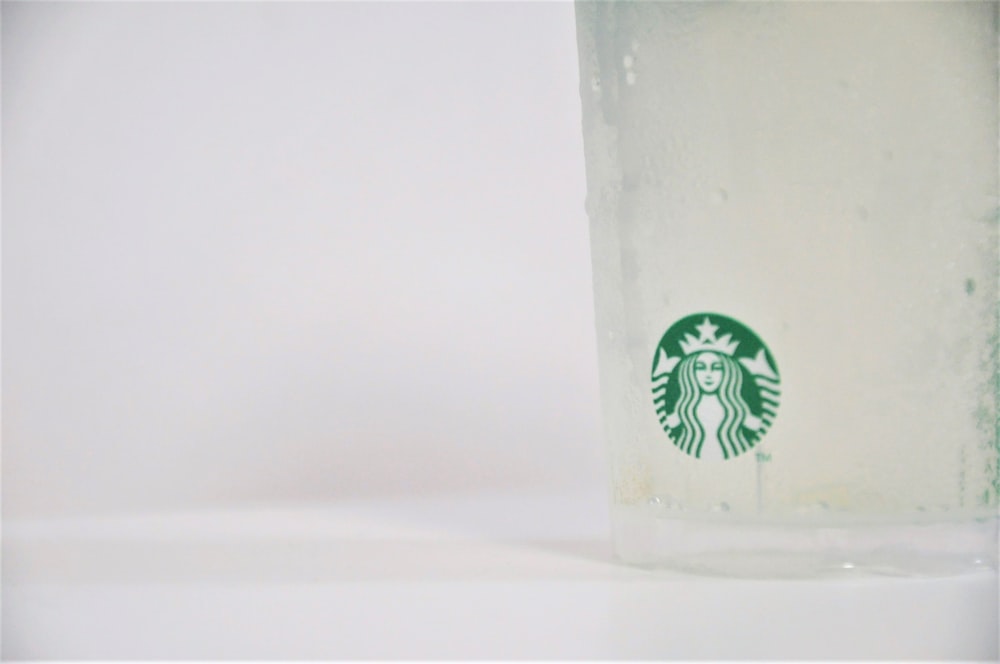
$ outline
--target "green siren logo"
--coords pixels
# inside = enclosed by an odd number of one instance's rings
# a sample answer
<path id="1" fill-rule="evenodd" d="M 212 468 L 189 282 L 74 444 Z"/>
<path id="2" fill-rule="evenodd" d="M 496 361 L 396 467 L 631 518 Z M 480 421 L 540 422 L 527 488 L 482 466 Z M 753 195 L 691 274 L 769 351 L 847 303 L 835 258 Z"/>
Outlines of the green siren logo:
<path id="1" fill-rule="evenodd" d="M 654 356 L 651 378 L 655 409 L 661 425 L 675 446 L 687 454 L 700 459 L 732 459 L 752 449 L 766 432 L 775 418 L 780 397 L 780 381 L 775 362 L 764 344 L 750 329 L 737 321 L 721 315 L 701 313 L 685 317 L 670 327 L 660 340 Z"/>

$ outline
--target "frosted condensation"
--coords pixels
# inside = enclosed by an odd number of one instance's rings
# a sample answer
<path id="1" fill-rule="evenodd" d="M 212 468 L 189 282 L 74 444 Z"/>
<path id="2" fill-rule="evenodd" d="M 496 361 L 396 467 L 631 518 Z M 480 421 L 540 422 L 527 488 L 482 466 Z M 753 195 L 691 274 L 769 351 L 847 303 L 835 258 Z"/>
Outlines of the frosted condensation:
<path id="1" fill-rule="evenodd" d="M 604 417 L 617 503 L 668 510 L 775 516 L 835 514 L 845 518 L 943 518 L 995 511 L 997 498 L 996 392 L 997 376 L 998 88 L 996 3 L 672 3 L 580 3 L 577 8 L 591 232 Z M 725 461 L 706 461 L 677 452 L 657 420 L 650 395 L 650 370 L 658 340 L 673 322 L 701 311 L 724 313 L 753 329 L 768 346 L 781 372 L 781 406 L 774 425 L 753 452 Z"/>

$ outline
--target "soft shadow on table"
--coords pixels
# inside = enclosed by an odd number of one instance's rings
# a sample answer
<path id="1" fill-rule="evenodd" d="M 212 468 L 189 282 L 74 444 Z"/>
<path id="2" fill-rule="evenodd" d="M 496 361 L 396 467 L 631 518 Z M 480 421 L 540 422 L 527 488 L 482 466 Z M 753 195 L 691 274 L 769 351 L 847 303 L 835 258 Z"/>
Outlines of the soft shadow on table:
<path id="1" fill-rule="evenodd" d="M 239 509 L 29 524 L 6 531 L 3 545 L 5 582 L 113 583 L 310 583 L 395 580 L 601 579 L 642 574 L 614 561 L 609 539 L 603 535 L 603 496 L 522 496 L 518 494 L 415 497 L 252 507 Z"/>
<path id="2" fill-rule="evenodd" d="M 6 542 L 4 583 L 189 583 L 230 585 L 236 583 L 318 583 L 354 581 L 445 581 L 546 579 L 598 579 L 630 574 L 628 569 L 613 563 L 607 543 L 597 541 L 493 542 L 478 540 L 396 540 L 233 538 L 182 538 L 157 541 L 120 538 L 35 539 Z"/>
<path id="3" fill-rule="evenodd" d="M 540 540 L 513 542 L 508 543 L 513 546 L 518 546 L 570 559 L 581 560 L 601 564 L 613 565 L 617 566 L 622 564 L 615 559 L 610 541 L 593 539 L 595 540 L 569 540 L 565 541 L 549 540 Z"/>

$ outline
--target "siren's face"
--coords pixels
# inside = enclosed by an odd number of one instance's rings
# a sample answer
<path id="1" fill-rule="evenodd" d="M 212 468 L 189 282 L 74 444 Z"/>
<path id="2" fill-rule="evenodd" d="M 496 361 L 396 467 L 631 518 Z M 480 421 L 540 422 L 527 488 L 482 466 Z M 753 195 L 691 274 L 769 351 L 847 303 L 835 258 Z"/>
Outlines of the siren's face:
<path id="1" fill-rule="evenodd" d="M 699 354 L 695 357 L 694 373 L 695 379 L 700 388 L 703 393 L 711 394 L 717 391 L 723 377 L 723 369 L 721 357 L 715 353 L 706 351 Z"/>

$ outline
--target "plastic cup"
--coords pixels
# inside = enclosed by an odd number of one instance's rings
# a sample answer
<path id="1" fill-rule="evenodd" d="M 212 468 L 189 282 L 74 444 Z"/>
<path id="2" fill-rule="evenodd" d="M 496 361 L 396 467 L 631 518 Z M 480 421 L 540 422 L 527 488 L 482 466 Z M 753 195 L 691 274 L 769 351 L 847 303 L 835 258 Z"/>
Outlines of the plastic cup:
<path id="1" fill-rule="evenodd" d="M 615 551 L 624 562 L 730 575 L 810 576 L 834 573 L 948 574 L 996 566 L 998 473 L 997 423 L 998 247 L 998 3 L 992 2 L 579 2 L 576 7 L 603 418 L 609 455 Z"/>

